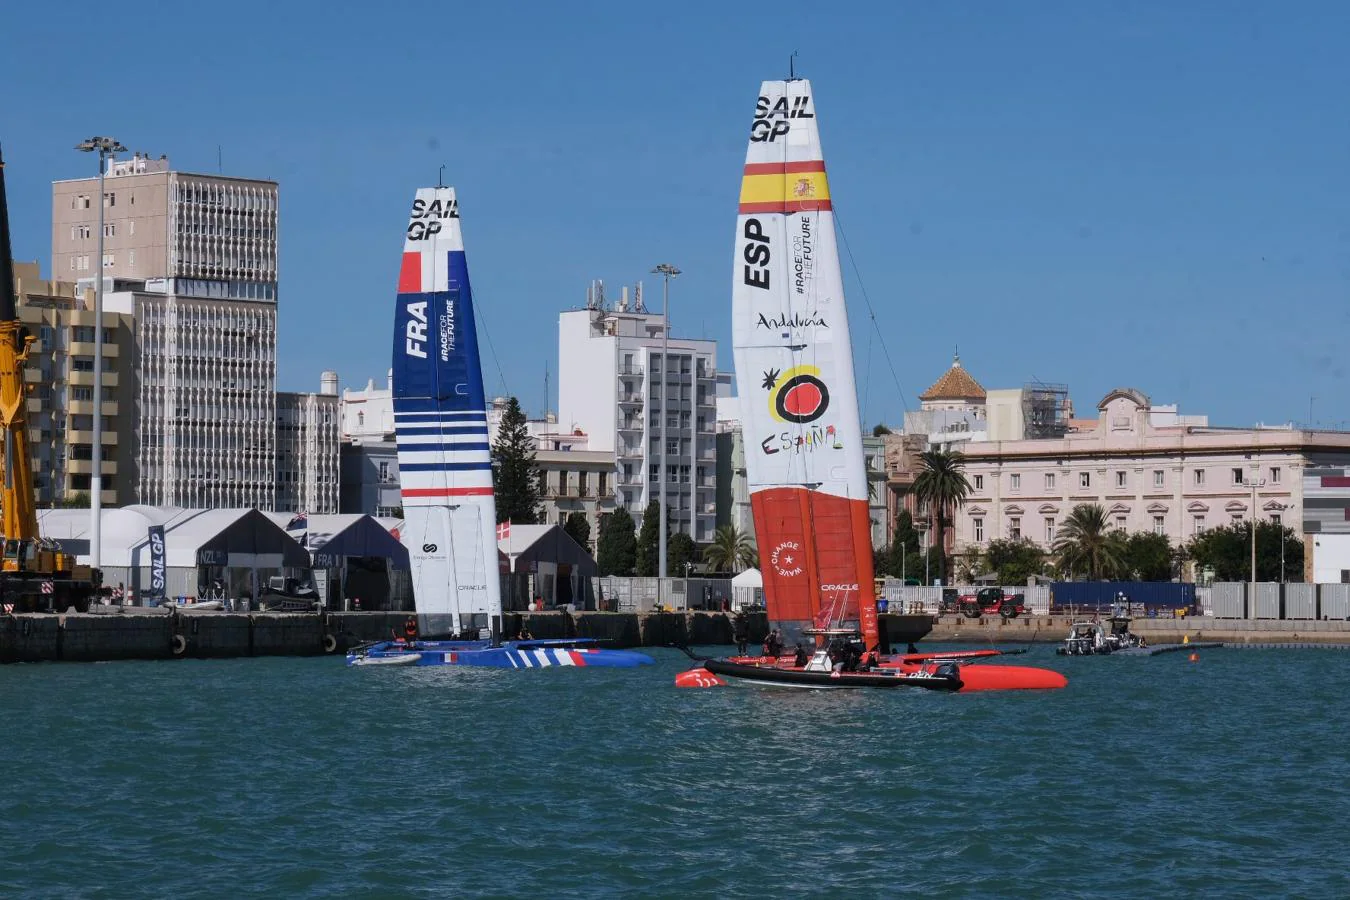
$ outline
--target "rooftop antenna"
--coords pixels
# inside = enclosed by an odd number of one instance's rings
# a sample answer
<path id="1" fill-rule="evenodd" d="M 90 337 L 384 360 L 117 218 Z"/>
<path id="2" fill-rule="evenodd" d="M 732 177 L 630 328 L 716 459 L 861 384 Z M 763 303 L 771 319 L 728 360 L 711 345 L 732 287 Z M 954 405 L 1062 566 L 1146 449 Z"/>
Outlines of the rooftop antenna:
<path id="1" fill-rule="evenodd" d="M 798 51 L 794 49 L 789 59 L 789 81 L 793 81 L 796 80 L 795 73 L 795 59 L 798 55 Z"/>
<path id="2" fill-rule="evenodd" d="M 441 189 L 445 187 L 444 183 L 443 176 L 445 165 L 443 164 L 439 167 L 438 174 L 438 189 Z"/>

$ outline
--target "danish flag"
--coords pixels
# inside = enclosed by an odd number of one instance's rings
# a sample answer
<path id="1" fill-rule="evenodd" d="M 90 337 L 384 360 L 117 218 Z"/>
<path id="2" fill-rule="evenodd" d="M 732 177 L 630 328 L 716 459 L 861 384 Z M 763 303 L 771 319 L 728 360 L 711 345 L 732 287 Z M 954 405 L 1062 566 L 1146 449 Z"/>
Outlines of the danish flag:
<path id="1" fill-rule="evenodd" d="M 510 519 L 498 524 L 496 528 L 498 541 L 508 540 L 510 536 Z"/>

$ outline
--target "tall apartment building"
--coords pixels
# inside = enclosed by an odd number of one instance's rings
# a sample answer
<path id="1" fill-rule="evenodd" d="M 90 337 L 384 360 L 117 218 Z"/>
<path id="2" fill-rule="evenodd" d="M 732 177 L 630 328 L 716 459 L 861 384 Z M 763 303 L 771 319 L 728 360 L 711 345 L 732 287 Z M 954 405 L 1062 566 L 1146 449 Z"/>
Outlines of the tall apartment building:
<path id="1" fill-rule="evenodd" d="M 110 160 L 101 199 L 95 177 L 53 183 L 53 270 L 86 281 L 102 274 L 116 289 L 105 293 L 105 304 L 135 317 L 136 396 L 126 412 L 135 414 L 135 496 L 139 503 L 193 507 L 272 507 L 278 503 L 277 455 L 276 338 L 278 191 L 276 182 L 172 171 L 168 159 L 136 155 L 129 160 Z M 103 204 L 105 249 L 102 260 L 96 260 L 98 203 Z"/>
<path id="2" fill-rule="evenodd" d="M 92 292 L 77 289 L 76 283 L 42 280 L 38 263 L 15 263 L 17 309 L 20 319 L 36 338 L 25 375 L 30 388 L 27 411 L 35 500 L 41 507 L 76 501 L 80 494 L 87 495 L 91 488 L 94 402 L 93 385 L 95 327 Z M 104 359 L 103 395 L 100 413 L 103 417 L 103 503 L 110 506 L 134 502 L 134 481 L 126 475 L 135 471 L 133 418 L 124 413 L 135 406 L 134 377 L 135 354 L 132 316 L 105 309 L 102 324 Z"/>
<path id="3" fill-rule="evenodd" d="M 559 336 L 559 422 L 564 429 L 581 428 L 589 437 L 589 449 L 615 453 L 617 460 L 616 499 L 639 523 L 649 501 L 658 498 L 660 462 L 664 455 L 667 475 L 667 504 L 675 531 L 684 532 L 700 543 L 712 540 L 716 519 L 716 341 L 669 337 L 669 360 L 662 360 L 663 316 L 645 311 L 639 287 L 630 308 L 626 287 L 618 304 L 607 306 L 600 292 L 592 289 L 586 308 L 561 312 Z M 660 442 L 663 420 L 666 427 L 665 445 Z"/>
<path id="4" fill-rule="evenodd" d="M 338 511 L 339 504 L 340 399 L 338 395 L 338 375 L 328 370 L 321 377 L 319 393 L 278 392 L 276 421 L 277 435 L 277 490 L 275 507 L 276 511 L 324 513 Z"/>

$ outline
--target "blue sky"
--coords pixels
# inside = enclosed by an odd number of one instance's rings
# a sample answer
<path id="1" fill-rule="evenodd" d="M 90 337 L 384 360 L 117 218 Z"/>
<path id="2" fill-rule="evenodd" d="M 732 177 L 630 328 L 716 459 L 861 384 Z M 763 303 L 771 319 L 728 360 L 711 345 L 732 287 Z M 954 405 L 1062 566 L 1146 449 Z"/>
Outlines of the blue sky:
<path id="1" fill-rule="evenodd" d="M 611 292 L 642 277 L 656 299 L 650 267 L 666 260 L 685 270 L 671 291 L 676 332 L 718 338 L 721 367 L 728 368 L 733 224 L 746 131 L 760 80 L 781 77 L 795 48 L 800 73 L 813 80 L 834 204 L 862 279 L 845 269 L 864 422 L 894 421 L 948 365 L 954 348 L 985 387 L 1013 387 L 1033 379 L 1068 383 L 1081 415 L 1114 386 L 1131 386 L 1222 425 L 1307 419 L 1350 427 L 1350 106 L 1350 4 L 1338 2 L 952 2 L 592 4 L 276 3 L 182 4 L 182 11 L 80 0 L 68 4 L 10 4 L 0 35 L 0 111 L 16 257 L 50 263 L 50 181 L 89 172 L 89 159 L 69 148 L 89 134 L 109 134 L 187 170 L 216 171 L 218 145 L 226 173 L 278 179 L 282 195 L 279 383 L 284 389 L 316 389 L 321 369 L 336 368 L 345 386 L 360 386 L 388 368 L 392 304 L 406 208 L 416 187 L 434 183 L 440 164 L 459 192 L 476 303 L 497 355 L 482 347 L 488 393 L 516 393 L 533 413 L 543 408 L 545 366 L 556 372 L 558 311 L 583 303 L 588 280 L 602 277 Z"/>

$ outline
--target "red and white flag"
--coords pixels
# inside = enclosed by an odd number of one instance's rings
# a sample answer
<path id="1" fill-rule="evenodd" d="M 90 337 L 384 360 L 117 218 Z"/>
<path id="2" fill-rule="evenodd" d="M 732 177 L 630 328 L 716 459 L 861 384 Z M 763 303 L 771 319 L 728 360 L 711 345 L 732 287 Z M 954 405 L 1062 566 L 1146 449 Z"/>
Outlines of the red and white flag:
<path id="1" fill-rule="evenodd" d="M 510 536 L 510 521 L 509 519 L 497 525 L 497 538 L 499 541 L 508 540 Z"/>

